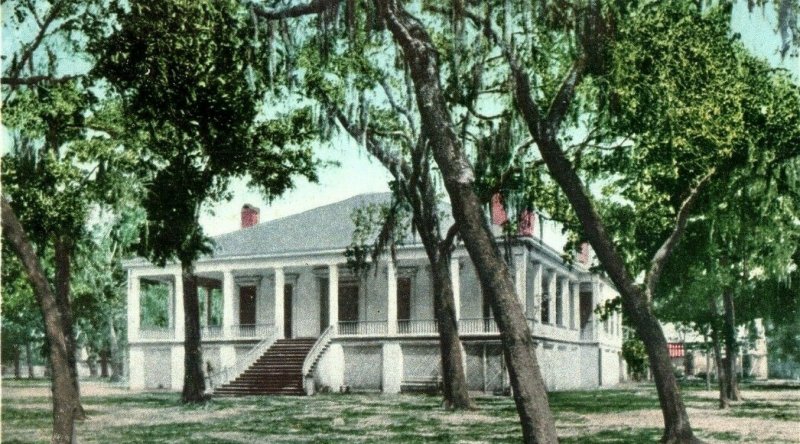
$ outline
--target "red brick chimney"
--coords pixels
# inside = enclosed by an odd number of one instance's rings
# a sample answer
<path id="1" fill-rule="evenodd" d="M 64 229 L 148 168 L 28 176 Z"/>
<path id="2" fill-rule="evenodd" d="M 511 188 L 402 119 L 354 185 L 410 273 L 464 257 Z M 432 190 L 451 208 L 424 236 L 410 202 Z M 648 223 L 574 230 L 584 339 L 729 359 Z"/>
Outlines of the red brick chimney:
<path id="1" fill-rule="evenodd" d="M 249 204 L 244 204 L 241 210 L 241 227 L 242 229 L 250 227 L 259 223 L 259 216 L 260 212 L 259 208 L 253 206 Z"/>
<path id="2" fill-rule="evenodd" d="M 520 215 L 519 219 L 518 234 L 522 236 L 533 237 L 536 224 L 536 216 L 531 210 L 525 209 Z"/>
<path id="3" fill-rule="evenodd" d="M 492 224 L 497 225 L 503 225 L 508 221 L 508 217 L 504 207 L 503 197 L 500 193 L 496 193 L 492 196 L 491 203 L 491 220 Z"/>

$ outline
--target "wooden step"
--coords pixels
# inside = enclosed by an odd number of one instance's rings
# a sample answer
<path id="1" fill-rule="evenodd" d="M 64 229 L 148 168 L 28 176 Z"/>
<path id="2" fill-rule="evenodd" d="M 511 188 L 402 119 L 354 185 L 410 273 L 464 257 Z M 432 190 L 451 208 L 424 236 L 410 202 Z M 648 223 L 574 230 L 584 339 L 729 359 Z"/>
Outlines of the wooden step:
<path id="1" fill-rule="evenodd" d="M 214 390 L 215 396 L 286 395 L 304 395 L 302 367 L 306 357 L 317 340 L 314 338 L 299 338 L 295 339 L 279 339 L 247 369 L 230 382 Z"/>

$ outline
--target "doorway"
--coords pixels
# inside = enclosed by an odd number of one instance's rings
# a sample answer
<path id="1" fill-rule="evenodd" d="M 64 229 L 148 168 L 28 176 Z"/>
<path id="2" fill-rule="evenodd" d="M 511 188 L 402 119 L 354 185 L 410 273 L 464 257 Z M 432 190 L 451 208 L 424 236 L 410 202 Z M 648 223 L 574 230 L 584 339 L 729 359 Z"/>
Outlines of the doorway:
<path id="1" fill-rule="evenodd" d="M 292 284 L 284 284 L 284 337 L 288 339 L 292 337 L 292 333 L 293 327 L 292 322 L 293 304 L 293 288 Z"/>
<path id="2" fill-rule="evenodd" d="M 240 288 L 239 315 L 239 324 L 251 326 L 256 323 L 256 286 L 244 286 Z"/>

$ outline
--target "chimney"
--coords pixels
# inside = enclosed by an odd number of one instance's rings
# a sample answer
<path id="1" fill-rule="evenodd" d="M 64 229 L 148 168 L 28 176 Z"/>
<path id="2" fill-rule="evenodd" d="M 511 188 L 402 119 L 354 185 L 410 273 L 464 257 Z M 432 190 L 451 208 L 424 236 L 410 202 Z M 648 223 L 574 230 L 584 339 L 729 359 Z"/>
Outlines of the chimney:
<path id="1" fill-rule="evenodd" d="M 241 227 L 242 229 L 250 227 L 259 223 L 259 216 L 260 212 L 259 208 L 253 206 L 249 204 L 244 204 L 241 210 Z"/>
<path id="2" fill-rule="evenodd" d="M 491 199 L 491 220 L 492 224 L 497 225 L 502 225 L 509 221 L 504 207 L 503 198 L 500 193 L 495 193 Z"/>
<path id="3" fill-rule="evenodd" d="M 533 237 L 534 233 L 535 226 L 536 220 L 536 216 L 533 212 L 528 209 L 526 209 L 520 214 L 519 218 L 518 233 L 520 236 Z"/>
<path id="4" fill-rule="evenodd" d="M 578 257 L 579 262 L 585 265 L 589 265 L 590 261 L 590 246 L 588 242 L 583 242 L 580 246 L 580 251 Z"/>

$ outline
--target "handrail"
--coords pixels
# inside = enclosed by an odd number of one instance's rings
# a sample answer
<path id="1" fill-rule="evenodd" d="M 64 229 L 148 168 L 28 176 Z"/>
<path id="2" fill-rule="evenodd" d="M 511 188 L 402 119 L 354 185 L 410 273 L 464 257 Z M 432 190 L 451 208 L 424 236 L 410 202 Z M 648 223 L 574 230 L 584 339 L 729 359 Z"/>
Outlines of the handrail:
<path id="1" fill-rule="evenodd" d="M 330 342 L 333 336 L 334 326 L 330 324 L 318 338 L 308 353 L 304 361 L 301 374 L 305 377 L 310 376 L 310 374 L 313 370 L 314 365 L 319 356 L 324 350 Z"/>
<path id="2" fill-rule="evenodd" d="M 276 335 L 274 329 L 267 328 L 268 335 L 245 354 L 242 358 L 238 359 L 234 365 L 226 367 L 209 378 L 211 383 L 209 389 L 213 389 L 228 383 L 243 372 L 269 349 L 276 340 Z M 266 324 L 270 326 L 275 324 Z"/>

